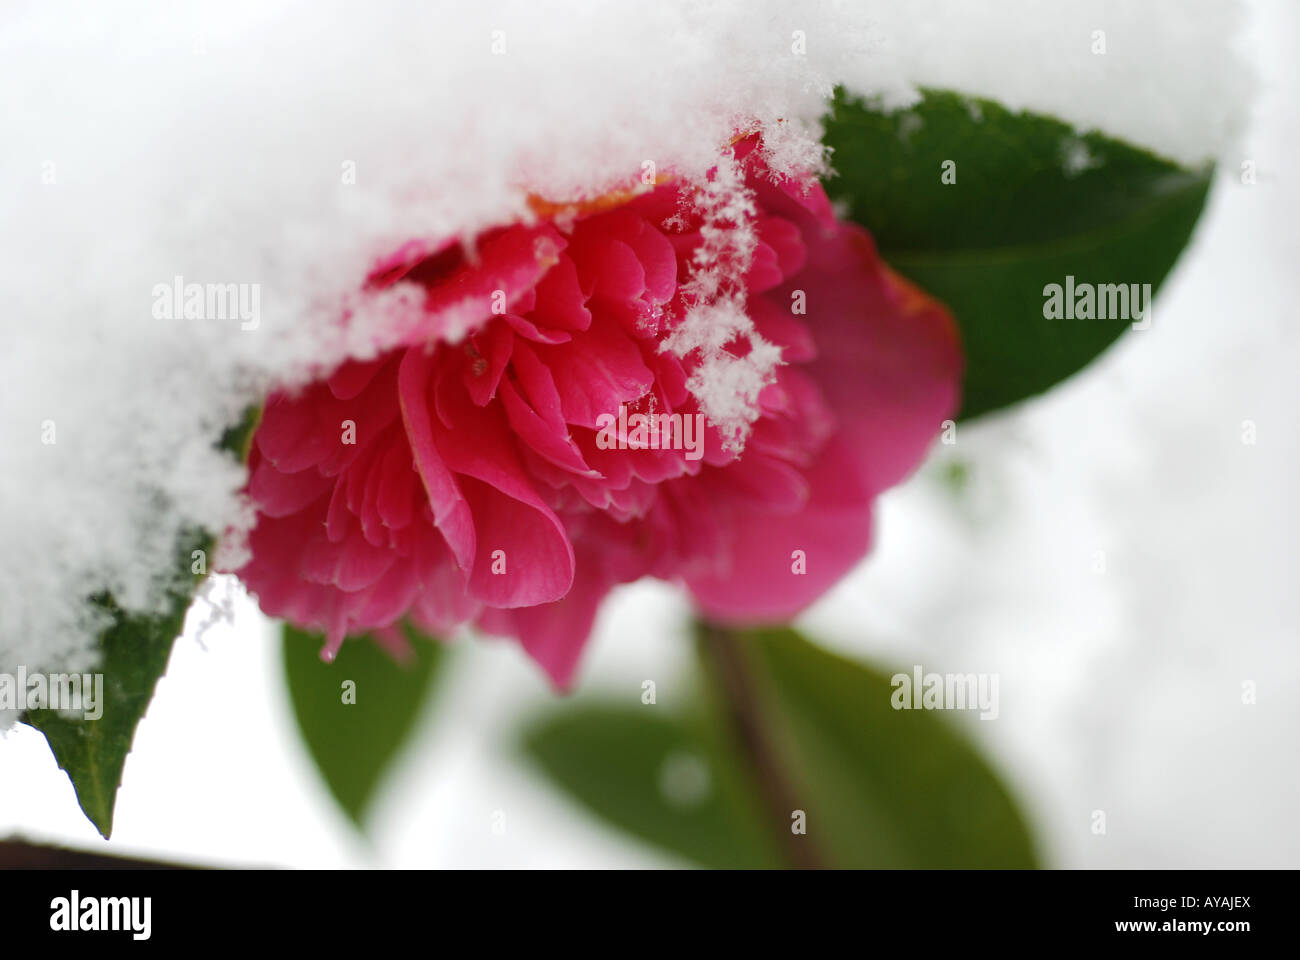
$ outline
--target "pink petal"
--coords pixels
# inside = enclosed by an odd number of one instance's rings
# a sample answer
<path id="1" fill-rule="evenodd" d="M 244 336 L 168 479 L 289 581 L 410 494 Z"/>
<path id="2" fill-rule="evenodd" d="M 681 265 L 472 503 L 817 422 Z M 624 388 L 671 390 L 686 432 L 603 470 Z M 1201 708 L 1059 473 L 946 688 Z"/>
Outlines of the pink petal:
<path id="1" fill-rule="evenodd" d="M 795 513 L 778 514 L 759 509 L 736 508 L 723 517 L 729 544 L 725 564 L 708 573 L 687 578 L 687 583 L 705 615 L 721 622 L 745 625 L 786 622 L 829 589 L 863 557 L 869 544 L 871 525 L 870 495 L 857 478 L 856 454 L 837 438 L 827 446 L 815 464 L 804 473 L 810 489 L 806 506 Z M 798 551 L 806 558 L 806 573 L 796 573 Z"/>
<path id="2" fill-rule="evenodd" d="M 474 525 L 469 507 L 442 459 L 433 438 L 433 428 L 429 411 L 429 388 L 434 355 L 422 348 L 410 348 L 402 359 L 399 378 L 402 417 L 417 467 L 427 495 L 435 524 L 442 533 L 461 567 L 468 570 L 473 566 L 476 548 Z"/>
<path id="3" fill-rule="evenodd" d="M 550 369 L 560 396 L 565 420 L 569 423 L 596 429 L 600 414 L 616 415 L 620 404 L 638 399 L 648 391 L 653 383 L 653 375 L 643 361 L 637 344 L 614 324 L 594 324 L 589 331 L 575 335 L 571 343 L 553 347 L 538 347 L 538 355 Z"/>
<path id="4" fill-rule="evenodd" d="M 835 237 L 817 239 L 810 246 L 809 265 L 796 280 L 807 292 L 808 323 L 818 343 L 818 358 L 807 366 L 839 420 L 848 441 L 857 452 L 871 491 L 878 492 L 898 483 L 919 463 L 944 422 L 958 409 L 962 358 L 955 326 L 945 309 L 893 274 L 876 257 L 873 241 L 863 229 L 847 224 Z"/>

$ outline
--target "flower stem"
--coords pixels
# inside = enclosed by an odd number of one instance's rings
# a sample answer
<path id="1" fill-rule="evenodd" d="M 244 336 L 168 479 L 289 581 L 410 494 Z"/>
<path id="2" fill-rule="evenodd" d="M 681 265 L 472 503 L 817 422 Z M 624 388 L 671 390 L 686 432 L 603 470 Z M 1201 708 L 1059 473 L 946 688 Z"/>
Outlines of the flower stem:
<path id="1" fill-rule="evenodd" d="M 735 633 L 727 628 L 702 621 L 698 628 L 699 646 L 722 702 L 727 720 L 758 788 L 765 820 L 773 827 L 781 857 L 791 867 L 799 869 L 817 869 L 823 866 L 809 837 L 791 831 L 791 814 L 801 806 L 796 800 L 794 786 L 781 760 L 759 702 L 758 683 L 751 660 Z"/>

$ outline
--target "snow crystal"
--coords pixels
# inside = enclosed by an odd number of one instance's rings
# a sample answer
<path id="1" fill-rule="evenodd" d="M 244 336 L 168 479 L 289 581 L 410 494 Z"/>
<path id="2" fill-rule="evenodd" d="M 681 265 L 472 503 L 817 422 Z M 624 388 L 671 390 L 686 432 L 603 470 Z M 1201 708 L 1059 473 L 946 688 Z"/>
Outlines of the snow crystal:
<path id="1" fill-rule="evenodd" d="M 0 15 L 0 104 L 6 146 L 0 154 L 0 274 L 6 294 L 0 373 L 0 669 L 82 666 L 96 626 L 84 597 L 107 588 L 129 609 L 155 609 L 160 585 L 175 574 L 176 540 L 189 528 L 220 530 L 240 516 L 241 469 L 213 448 L 223 429 L 272 384 L 294 384 L 348 356 L 372 355 L 400 330 L 410 291 L 373 304 L 353 302 L 374 261 L 414 238 L 434 242 L 528 215 L 527 195 L 567 198 L 600 193 L 635 176 L 646 163 L 700 183 L 736 131 L 762 129 L 775 172 L 805 170 L 821 161 L 819 119 L 834 85 L 907 103 L 918 84 L 953 87 L 1093 125 L 1186 160 L 1212 155 L 1224 144 L 1241 101 L 1242 72 L 1227 50 L 1233 4 L 1206 2 L 791 2 L 784 0 L 427 3 L 272 0 L 65 2 L 7 5 Z M 260 321 L 155 317 L 152 290 L 176 277 L 200 284 L 257 285 Z M 742 368 L 715 353 L 695 386 L 719 422 L 739 425 L 775 354 L 760 343 Z M 709 342 L 708 324 L 746 335 L 744 311 L 726 300 L 693 318 L 677 347 Z M 1094 30 L 1106 31 L 1106 53 L 1090 53 Z"/>
<path id="2" fill-rule="evenodd" d="M 725 450 L 740 451 L 752 425 L 759 415 L 758 398 L 760 391 L 775 379 L 775 370 L 781 359 L 781 350 L 757 333 L 741 299 L 728 297 L 692 307 L 662 346 L 683 357 L 693 353 L 699 358 L 686 386 L 697 400 L 706 420 L 719 429 Z"/>
<path id="3" fill-rule="evenodd" d="M 660 348 L 697 361 L 686 384 L 709 422 L 719 430 L 725 450 L 740 451 L 759 412 L 758 395 L 773 380 L 782 352 L 759 334 L 745 310 L 744 280 L 758 242 L 753 221 L 757 210 L 752 192 L 746 187 L 740 164 L 726 157 L 699 187 L 694 204 L 701 217 L 700 238 L 682 294 L 691 306 Z"/>

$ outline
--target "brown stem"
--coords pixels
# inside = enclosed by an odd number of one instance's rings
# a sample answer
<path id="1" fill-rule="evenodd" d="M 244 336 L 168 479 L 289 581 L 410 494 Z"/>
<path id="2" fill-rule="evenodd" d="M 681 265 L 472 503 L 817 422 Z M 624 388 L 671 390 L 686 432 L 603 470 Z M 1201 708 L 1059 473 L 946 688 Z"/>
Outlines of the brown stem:
<path id="1" fill-rule="evenodd" d="M 758 785 L 766 817 L 774 828 L 781 854 L 790 866 L 799 869 L 817 869 L 822 866 L 815 847 L 808 836 L 794 834 L 790 828 L 792 812 L 800 807 L 759 708 L 755 679 L 750 665 L 734 634 L 724 628 L 703 622 L 700 627 L 701 648 L 712 665 L 732 728 Z"/>
<path id="2" fill-rule="evenodd" d="M 196 869 L 193 865 L 162 862 L 88 852 L 47 845 L 30 843 L 20 839 L 0 840 L 0 869 Z"/>

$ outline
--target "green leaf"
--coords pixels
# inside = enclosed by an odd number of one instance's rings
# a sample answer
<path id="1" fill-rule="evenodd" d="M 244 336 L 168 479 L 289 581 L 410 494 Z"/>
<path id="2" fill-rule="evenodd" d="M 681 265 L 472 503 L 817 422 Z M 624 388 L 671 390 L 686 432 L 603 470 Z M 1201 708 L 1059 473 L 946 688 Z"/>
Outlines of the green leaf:
<path id="1" fill-rule="evenodd" d="M 788 629 L 734 633 L 703 626 L 700 646 L 706 681 L 680 714 L 652 705 L 578 701 L 552 711 L 526 729 L 523 748 L 553 783 L 609 825 L 703 866 L 730 868 L 805 866 L 893 868 L 1032 867 L 1036 861 L 1030 834 L 1010 794 L 976 749 L 947 718 L 931 711 L 894 711 L 890 679 L 875 670 L 817 648 Z M 805 814 L 806 834 L 794 833 L 795 811 Z"/>
<path id="2" fill-rule="evenodd" d="M 183 628 L 186 612 L 201 581 L 205 578 L 213 540 L 204 534 L 192 534 L 182 538 L 187 548 L 178 553 L 176 569 L 184 572 L 176 576 L 166 592 L 164 612 L 154 615 L 130 614 L 120 608 L 108 593 L 92 597 L 92 603 L 106 614 L 110 625 L 99 635 L 100 661 L 96 671 L 104 676 L 103 711 L 99 719 L 68 718 L 49 710 L 25 714 L 21 719 L 44 734 L 60 767 L 68 773 L 82 810 L 106 839 L 111 835 L 117 791 L 138 723 L 146 712 L 158 680 L 165 671 L 176 638 Z M 225 431 L 217 446 L 243 462 L 260 414 L 260 406 L 246 408 L 240 422 Z"/>
<path id="3" fill-rule="evenodd" d="M 44 734 L 60 767 L 68 773 L 82 810 L 106 839 L 111 835 L 117 790 L 138 723 L 151 701 L 157 681 L 165 671 L 175 639 L 181 631 L 188 606 L 202 576 L 188 576 L 192 563 L 190 550 L 177 559 L 186 573 L 167 592 L 167 611 L 153 616 L 128 615 L 107 594 L 94 598 L 95 604 L 111 618 L 111 625 L 100 635 L 101 662 L 97 670 L 104 678 L 102 714 L 98 719 L 69 718 L 49 710 L 28 713 L 22 719 Z M 190 543 L 207 554 L 211 541 L 197 537 Z"/>
<path id="4" fill-rule="evenodd" d="M 260 405 L 252 405 L 245 409 L 238 423 L 232 425 L 225 430 L 218 443 L 218 448 L 234 455 L 241 463 L 246 462 L 253 435 L 261 419 L 262 409 Z"/>
<path id="5" fill-rule="evenodd" d="M 888 113 L 838 94 L 826 131 L 837 176 L 826 182 L 829 195 L 845 203 L 852 218 L 872 231 L 883 256 L 895 269 L 950 306 L 961 331 L 967 363 L 962 416 L 973 417 L 1041 392 L 1084 367 L 1130 326 L 1131 319 L 1045 319 L 1043 288 L 1072 274 L 1078 283 L 1149 284 L 1156 291 L 1188 241 L 1205 202 L 1212 171 L 1186 169 L 1143 150 L 1094 132 L 1081 134 L 1052 117 L 1009 111 L 995 103 L 929 90 L 915 107 Z M 942 182 L 945 162 L 954 161 L 955 184 Z"/>
<path id="6" fill-rule="evenodd" d="M 756 707 L 768 730 L 797 804 L 807 813 L 807 836 L 824 862 L 843 867 L 900 868 L 1029 868 L 1037 863 L 1030 834 L 1008 790 L 970 742 L 943 713 L 930 710 L 895 710 L 890 702 L 894 689 L 885 674 L 817 647 L 787 628 L 731 634 L 726 637 L 754 675 Z"/>
<path id="7" fill-rule="evenodd" d="M 576 702 L 551 713 L 534 724 L 524 736 L 523 749 L 551 779 L 592 812 L 625 832 L 705 866 L 720 868 L 766 868 L 780 865 L 771 839 L 764 834 L 750 787 L 730 754 L 702 717 L 677 717 L 654 705 L 627 706 L 608 702 Z"/>
<path id="8" fill-rule="evenodd" d="M 283 632 L 283 659 L 290 698 L 301 735 L 323 779 L 341 808 L 358 827 L 362 827 L 382 778 L 415 725 L 421 709 L 432 691 L 432 680 L 447 656 L 445 647 L 407 627 L 405 632 L 413 653 L 404 664 L 367 637 L 348 638 L 333 663 L 323 663 L 319 655 L 324 639 L 286 625 Z"/>

